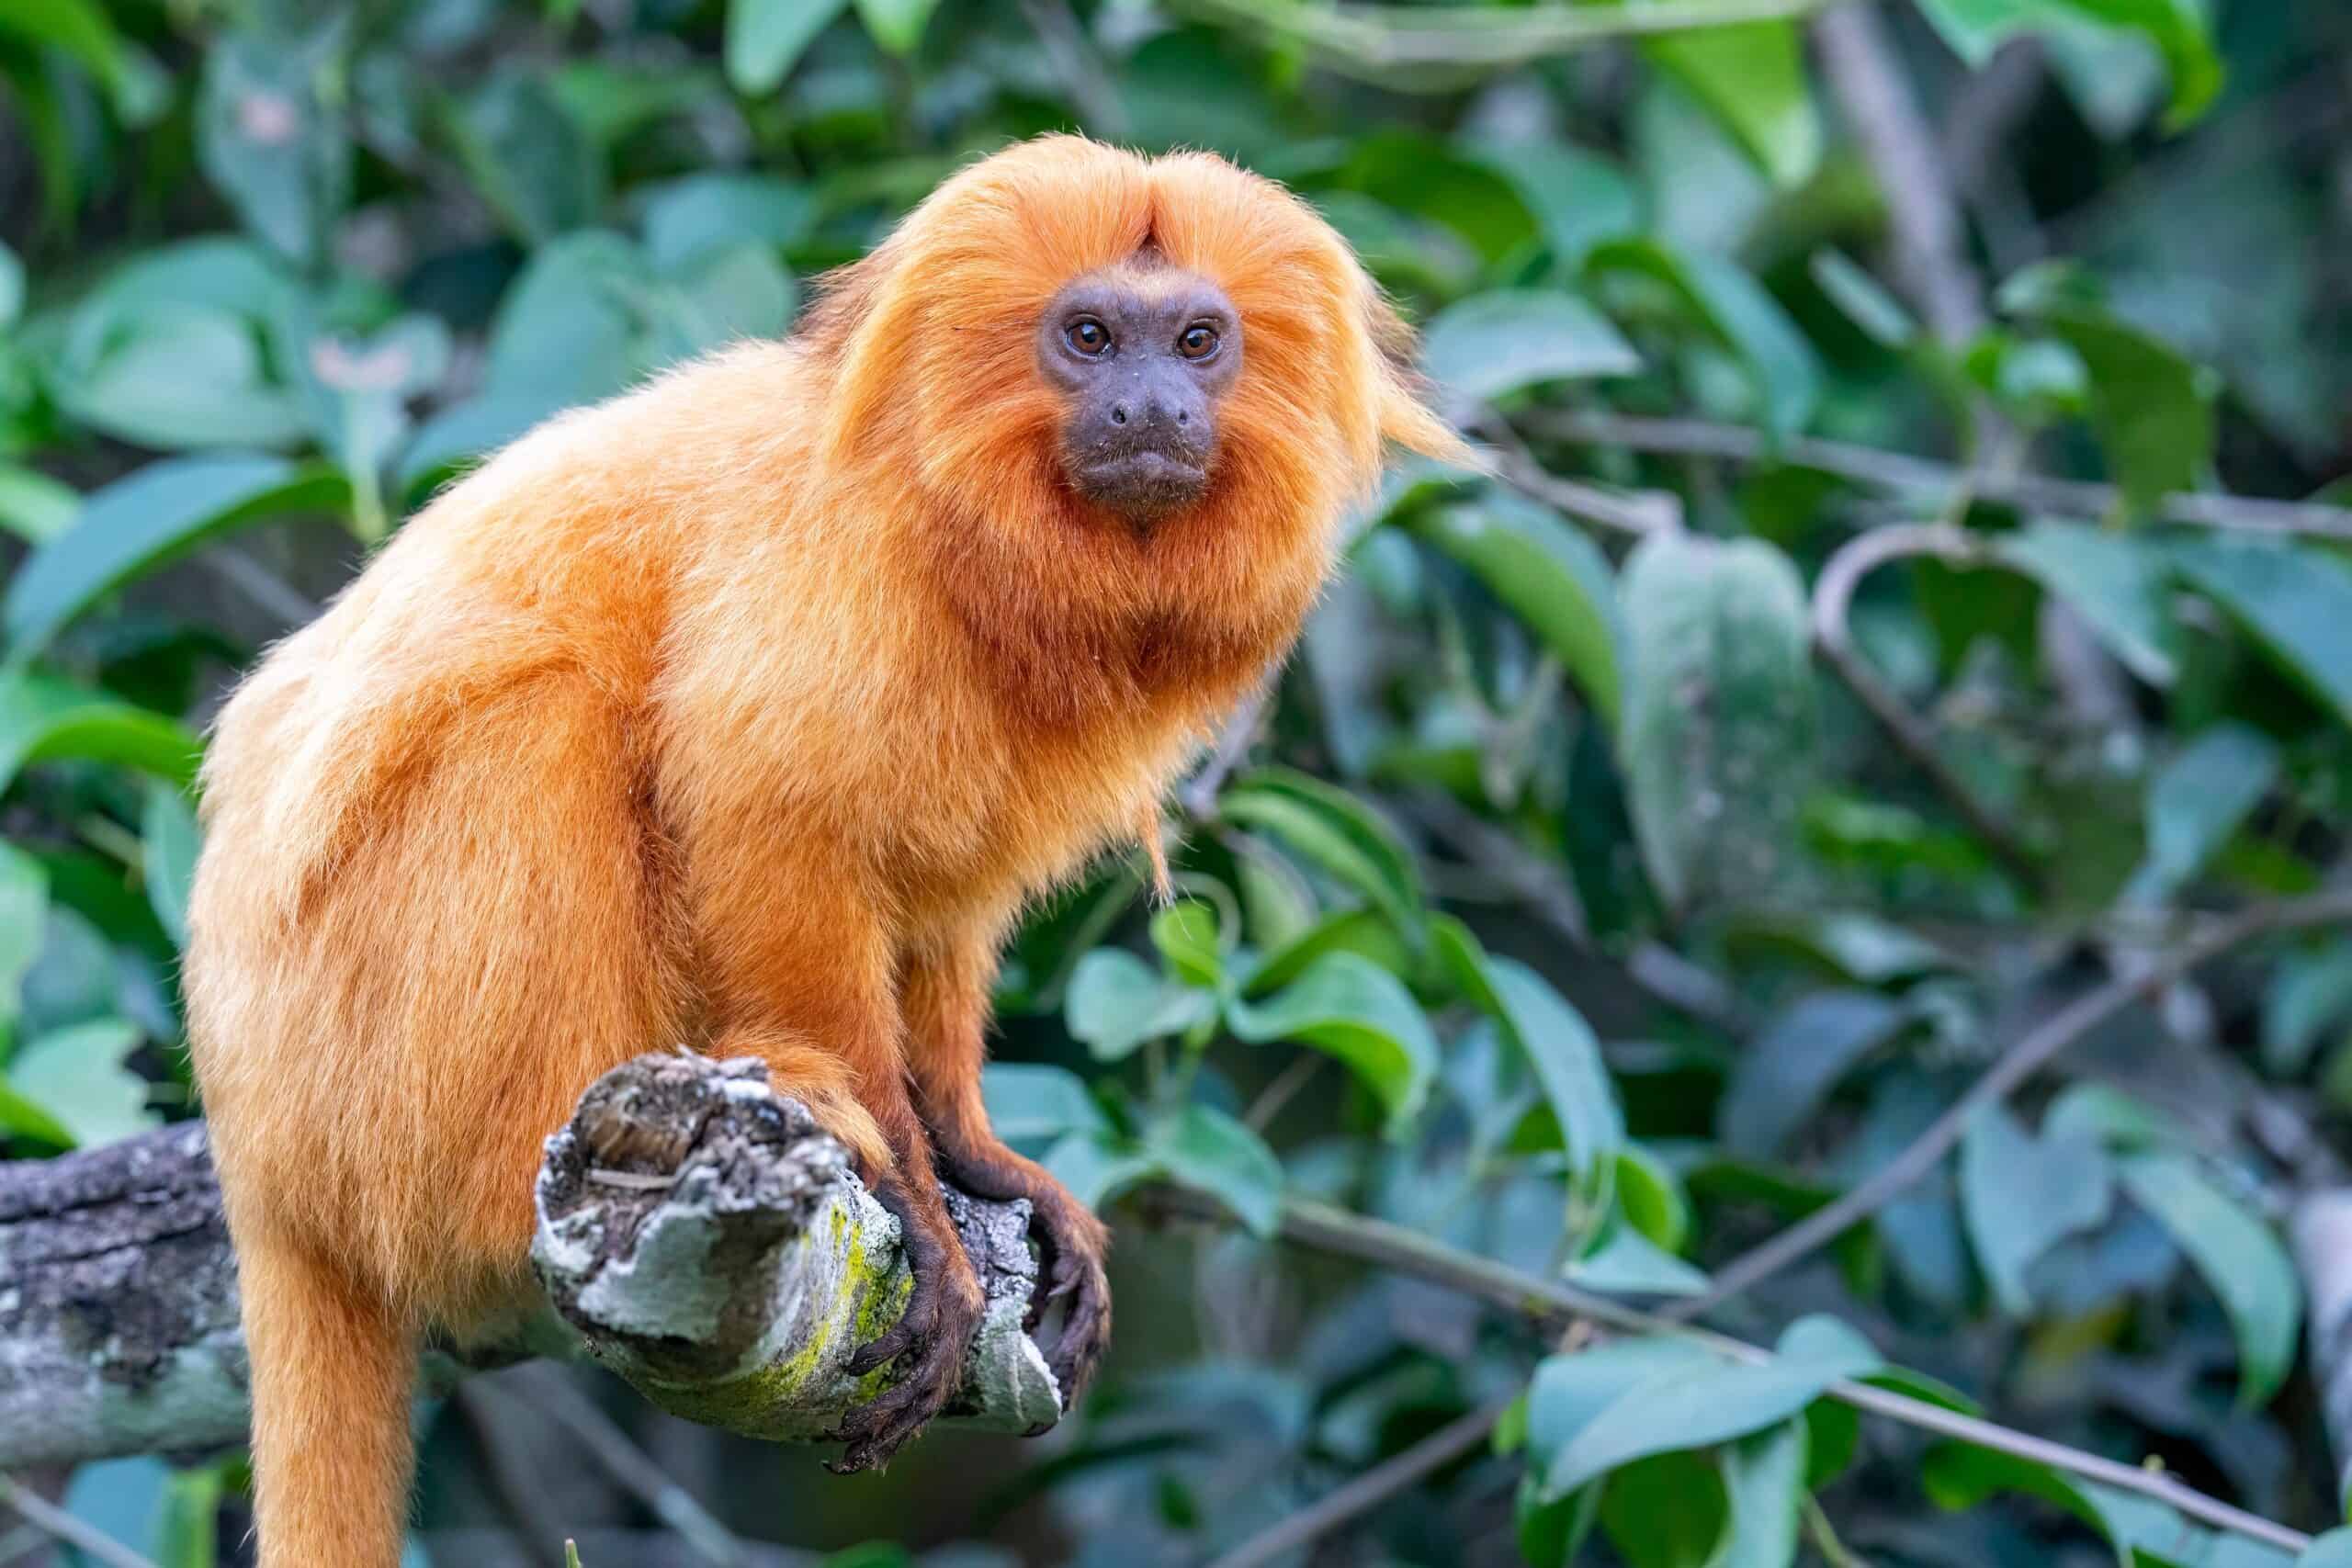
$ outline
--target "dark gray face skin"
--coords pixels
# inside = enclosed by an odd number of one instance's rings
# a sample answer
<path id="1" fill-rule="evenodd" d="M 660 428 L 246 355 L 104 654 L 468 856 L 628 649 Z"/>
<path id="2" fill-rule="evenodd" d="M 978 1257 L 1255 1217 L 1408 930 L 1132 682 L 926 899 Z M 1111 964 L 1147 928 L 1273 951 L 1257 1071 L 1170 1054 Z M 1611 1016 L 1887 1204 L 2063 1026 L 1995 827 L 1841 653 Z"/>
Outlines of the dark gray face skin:
<path id="1" fill-rule="evenodd" d="M 1240 372 L 1242 350 L 1241 322 L 1224 293 L 1203 278 L 1178 270 L 1122 271 L 1077 279 L 1058 295 L 1039 322 L 1035 347 L 1041 374 L 1066 400 L 1061 460 L 1070 482 L 1084 497 L 1142 525 L 1197 501 L 1205 491 L 1216 454 L 1218 405 Z"/>

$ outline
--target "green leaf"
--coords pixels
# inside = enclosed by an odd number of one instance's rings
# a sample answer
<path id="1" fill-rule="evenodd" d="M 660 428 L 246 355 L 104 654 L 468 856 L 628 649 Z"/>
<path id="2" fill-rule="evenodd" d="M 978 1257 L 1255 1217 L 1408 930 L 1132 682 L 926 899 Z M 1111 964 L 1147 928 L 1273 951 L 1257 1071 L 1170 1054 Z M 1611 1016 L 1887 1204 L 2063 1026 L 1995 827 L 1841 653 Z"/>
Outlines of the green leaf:
<path id="1" fill-rule="evenodd" d="M 1780 887 L 1795 844 L 1802 807 L 1815 772 L 1815 719 L 1805 593 L 1793 566 L 1772 546 L 1756 538 L 1729 542 L 1662 533 L 1645 539 L 1630 560 L 1623 583 L 1629 662 L 1623 750 L 1634 828 L 1645 864 L 1664 902 L 1679 910 L 1706 900 L 1754 902 Z"/>
<path id="2" fill-rule="evenodd" d="M 215 41 L 206 51 L 197 120 L 197 157 L 209 182 L 228 198 L 247 229 L 300 266 L 313 266 L 323 257 L 331 228 L 351 199 L 353 158 L 343 117 L 322 101 L 322 87 L 339 41 L 334 29 L 322 29 L 305 41 L 239 31 Z"/>
<path id="3" fill-rule="evenodd" d="M 842 10 L 846 0 L 728 0 L 724 47 L 726 72 L 730 85 L 744 96 L 763 96 L 778 87 L 808 45 Z"/>
<path id="4" fill-rule="evenodd" d="M 983 1069 L 982 1097 L 997 1136 L 1008 1142 L 1043 1142 L 1074 1132 L 1091 1134 L 1108 1132 L 1109 1122 L 1080 1077 L 1066 1069 L 1038 1064 L 990 1063 Z"/>
<path id="5" fill-rule="evenodd" d="M 2352 1529 L 2339 1529 L 2329 1531 L 2314 1540 L 2312 1545 L 2297 1561 L 2297 1568 L 2352 1568 Z"/>
<path id="6" fill-rule="evenodd" d="M 1689 1239 L 1690 1217 L 1688 1196 L 1679 1176 L 1667 1160 L 1642 1144 L 1628 1142 L 1619 1155 L 1615 1193 L 1627 1222 L 1654 1244 L 1669 1252 L 1679 1251 Z"/>
<path id="7" fill-rule="evenodd" d="M 69 759 L 111 763 L 133 768 L 185 788 L 193 783 L 200 757 L 200 742 L 187 728 L 163 716 L 47 675 L 20 672 L 0 678 L 0 788 L 12 782 L 24 767 L 34 762 Z"/>
<path id="8" fill-rule="evenodd" d="M 1613 324 L 1584 300 L 1557 289 L 1494 289 L 1448 306 L 1429 323 L 1423 342 L 1423 367 L 1441 389 L 1446 408 L 1457 418 L 1473 412 L 1477 405 L 1538 383 L 1632 375 L 1641 368 L 1640 358 Z"/>
<path id="9" fill-rule="evenodd" d="M 1114 947 L 1086 953 L 1074 970 L 1064 999 L 1067 1028 L 1100 1061 L 1122 1061 L 1148 1041 L 1185 1034 L 1214 1016 L 1216 999 L 1208 991 L 1164 978 L 1132 953 Z"/>
<path id="10" fill-rule="evenodd" d="M 1421 927 L 1423 897 L 1419 874 L 1411 855 L 1388 827 L 1345 789 L 1284 768 L 1255 771 L 1228 787 L 1221 795 L 1216 807 L 1223 820 L 1241 828 L 1266 831 L 1335 879 L 1364 896 L 1395 922 L 1400 932 L 1417 933 Z"/>
<path id="11" fill-rule="evenodd" d="M 2292 1262 L 2270 1227 L 2211 1181 L 2194 1159 L 2175 1154 L 2147 1153 L 2125 1156 L 2117 1166 L 2126 1191 L 2164 1226 L 2221 1299 L 2236 1333 L 2241 1358 L 2240 1404 L 2258 1406 L 2275 1394 L 2293 1368 L 2301 1314 L 2301 1292 Z"/>
<path id="12" fill-rule="evenodd" d="M 1544 1485 L 1547 1497 L 1564 1496 L 1592 1480 L 1634 1460 L 1663 1452 L 1702 1448 L 1741 1438 L 1794 1417 L 1844 1374 L 1834 1363 L 1808 1364 L 1781 1360 L 1758 1366 L 1717 1362 L 1666 1371 L 1628 1389 L 1560 1449 L 1544 1470 Z"/>
<path id="13" fill-rule="evenodd" d="M 1808 1464 L 1808 1434 L 1805 1423 L 1799 1419 L 1748 1437 L 1724 1450 L 1719 1460 L 1730 1505 L 1731 1523 L 1723 1551 L 1713 1558 L 1709 1568 L 1791 1568 L 1796 1560 Z"/>
<path id="14" fill-rule="evenodd" d="M 881 49 L 892 55 L 904 56 L 911 53 L 920 43 L 938 0 L 856 0 L 857 9 L 869 35 Z"/>
<path id="15" fill-rule="evenodd" d="M 145 851 L 144 879 L 148 898 L 160 922 L 179 948 L 187 946 L 188 898 L 200 844 L 198 825 L 189 799 L 182 790 L 158 781 L 149 781 L 141 838 Z"/>
<path id="16" fill-rule="evenodd" d="M 2169 575 L 2163 553 L 2143 540 L 2109 529 L 2039 519 L 2019 533 L 2003 537 L 1996 547 L 2002 558 L 2075 609 L 2109 651 L 2140 678 L 2160 687 L 2170 687 L 2179 669 L 2182 638 L 2171 605 Z"/>
<path id="17" fill-rule="evenodd" d="M 0 36 L 12 35 L 34 43 L 52 46 L 83 66 L 120 102 L 130 89 L 130 66 L 124 43 L 98 0 L 11 0 L 0 12 Z"/>
<path id="18" fill-rule="evenodd" d="M 38 1107 L 69 1134 L 74 1145 L 87 1147 L 116 1141 L 158 1124 L 160 1118 L 147 1109 L 147 1080 L 124 1066 L 125 1058 L 141 1043 L 143 1034 L 136 1025 L 120 1020 L 106 1020 L 63 1028 L 32 1042 L 17 1053 L 8 1065 L 6 1079 L 13 1093 Z"/>
<path id="19" fill-rule="evenodd" d="M 2352 1015 L 2352 941 L 2340 941 L 2322 949 L 2289 953 L 2278 963 L 2263 1004 L 2262 1047 L 2264 1065 L 2274 1075 L 2285 1077 L 2301 1072 L 2324 1031 Z"/>
<path id="20" fill-rule="evenodd" d="M 1420 510 L 1410 521 L 1413 533 L 1470 570 L 1541 638 L 1614 730 L 1621 708 L 1623 633 L 1611 568 L 1594 540 L 1547 508 L 1513 491 L 1495 490 L 1470 502 Z"/>
<path id="21" fill-rule="evenodd" d="M 1539 1363 L 1528 1388 L 1527 1449 L 1531 1472 L 1540 1475 L 1605 1412 L 1634 1389 L 1656 1380 L 1722 1365 L 1713 1353 L 1686 1339 L 1661 1337 L 1611 1340 L 1586 1350 L 1552 1355 Z"/>
<path id="22" fill-rule="evenodd" d="M 1294 983 L 1257 1005 L 1237 998 L 1227 1002 L 1227 1020 L 1235 1036 L 1254 1044 L 1287 1039 L 1308 1044 L 1343 1063 L 1382 1103 L 1391 1135 L 1400 1135 L 1423 1106 L 1440 1060 L 1439 1045 L 1420 1008 L 1401 982 L 1391 972 L 1353 953 L 1330 952 L 1315 960 Z"/>
<path id="23" fill-rule="evenodd" d="M 1776 184 L 1787 189 L 1804 184 L 1819 165 L 1824 141 L 1821 121 L 1812 97 L 1800 32 L 1792 21 L 1768 20 L 1736 25 L 1689 29 L 1645 40 L 1642 52 L 1655 64 L 1674 77 L 1729 130 L 1736 142 Z"/>
<path id="24" fill-rule="evenodd" d="M 214 305 L 165 299 L 138 308 L 109 311 L 100 326 L 107 334 L 85 348 L 78 316 L 73 357 L 59 369 L 55 390 L 59 403 L 70 416 L 97 431 L 142 446 L 168 450 L 212 447 L 291 447 L 302 442 L 309 422 L 295 394 L 271 378 L 262 353 L 255 321 Z"/>
<path id="25" fill-rule="evenodd" d="M 26 290 L 26 277 L 24 266 L 16 251 L 0 241 L 0 329 L 13 325 L 21 312 Z"/>
<path id="26" fill-rule="evenodd" d="M 0 615 L 7 635 L 11 657 L 18 661 L 45 646 L 66 624 L 103 596 L 233 529 L 259 519 L 293 513 L 340 510 L 348 504 L 348 484 L 332 469 L 257 455 L 220 454 L 153 462 L 89 496 L 74 526 L 38 548 L 11 579 Z"/>
<path id="27" fill-rule="evenodd" d="M 1600 1523 L 1623 1568 L 1710 1568 L 1724 1546 L 1731 1516 L 1720 1470 L 1711 1455 L 1679 1451 L 1656 1454 L 1631 1462 L 1584 1490 L 1601 1494 Z"/>
<path id="28" fill-rule="evenodd" d="M 2271 789 L 2278 775 L 2278 749 L 2267 737 L 2245 725 L 2228 720 L 2207 728 L 2154 775 L 2148 793 L 2148 847 L 2146 860 L 2131 883 L 2126 897 L 2143 902 L 2157 902 L 2186 886 L 2221 851 Z"/>
<path id="29" fill-rule="evenodd" d="M 1254 1235 L 1265 1239 L 1274 1235 L 1281 1218 L 1283 1175 L 1279 1162 L 1259 1135 L 1227 1114 L 1197 1103 L 1154 1125 L 1145 1142 L 1148 1150 L 1177 1181 L 1216 1196 Z"/>
<path id="30" fill-rule="evenodd" d="M 1151 942 L 1179 978 L 1193 986 L 1214 987 L 1221 981 L 1224 964 L 1217 912 L 1210 904 L 1195 899 L 1185 899 L 1155 912 L 1148 926 Z"/>
<path id="31" fill-rule="evenodd" d="M 1622 166 L 1600 155 L 1548 140 L 1481 144 L 1474 151 L 1483 164 L 1510 185 L 1537 220 L 1556 267 L 1568 276 L 1580 271 L 1591 248 L 1604 241 L 1633 236 L 1644 226 L 1643 200 L 1637 186 Z"/>
<path id="32" fill-rule="evenodd" d="M 1795 434 L 1808 424 L 1822 395 L 1822 369 L 1813 348 L 1786 312 L 1756 278 L 1726 258 L 1648 238 L 1611 242 L 1594 249 L 1587 266 L 1592 275 L 1632 274 L 1664 287 L 1702 331 L 1740 358 L 1752 384 L 1759 423 L 1777 438 Z"/>
<path id="33" fill-rule="evenodd" d="M 2200 539 L 2175 546 L 2172 558 L 2190 583 L 2211 598 L 2278 661 L 2352 724 L 2352 565 L 2319 550 Z"/>
<path id="34" fill-rule="evenodd" d="M 748 242 L 776 248 L 797 244 L 807 236 L 816 215 L 816 201 L 808 190 L 767 175 L 706 171 L 668 182 L 655 188 L 645 204 L 643 228 L 648 260 L 657 272 L 673 276 L 729 246 Z"/>
<path id="35" fill-rule="evenodd" d="M 2078 1137 L 2034 1137 L 2002 1108 L 1988 1105 L 1971 1119 L 1962 1148 L 1960 1179 L 1963 1214 L 1973 1244 L 1996 1296 L 2006 1312 L 2021 1317 L 2032 1309 L 2026 1276 L 2030 1265 L 2060 1239 L 2103 1224 L 2112 1206 L 2112 1171 L 2107 1156 L 2096 1144 Z"/>
<path id="36" fill-rule="evenodd" d="M 454 107 L 447 129 L 477 193 L 516 239 L 530 244 L 543 244 L 594 220 L 604 202 L 605 170 L 596 152 L 539 73 L 506 67 Z"/>
<path id="37" fill-rule="evenodd" d="M 1374 908 L 1343 909 L 1318 921 L 1282 947 L 1265 955 L 1247 975 L 1238 987 L 1239 996 L 1254 1001 L 1295 980 L 1323 955 L 1338 953 L 1355 953 L 1396 975 L 1409 972 L 1414 958 L 1388 918 Z"/>
<path id="38" fill-rule="evenodd" d="M 2179 129 L 2199 118 L 2219 94 L 2225 76 L 2202 7 L 2194 0 L 1920 0 L 1921 9 L 1953 50 L 1973 65 L 1983 65 L 2003 41 L 2021 31 L 2086 20 L 2143 34 L 2158 47 L 2172 78 L 2173 100 L 2165 120 L 2169 128 Z"/>
<path id="39" fill-rule="evenodd" d="M 1132 1143 L 1101 1132 L 1071 1132 L 1053 1143 L 1040 1162 L 1080 1203 L 1096 1210 L 1159 1172 L 1161 1164 Z"/>
<path id="40" fill-rule="evenodd" d="M 2170 344 L 2117 318 L 2098 302 L 2080 275 L 2062 265 L 2022 272 L 2004 285 L 1999 297 L 2005 309 L 2034 318 L 2079 355 L 2091 378 L 2091 420 L 2129 511 L 2144 515 L 2166 493 L 2192 489 L 2211 459 L 2216 441 L 2216 418 L 2204 371 Z"/>
<path id="41" fill-rule="evenodd" d="M 1815 251 L 1807 265 L 1815 283 L 1864 334 L 1884 348 L 1900 351 L 1917 341 L 1921 333 L 1917 319 L 1877 279 L 1844 254 L 1831 247 Z"/>
<path id="42" fill-rule="evenodd" d="M 2118 1568 L 2162 1568 L 2231 1564 L 2233 1568 L 2286 1568 L 2286 1557 L 2233 1537 L 2217 1537 L 2188 1522 L 2167 1506 L 2131 1494 L 2079 1481 L 2037 1461 L 1959 1442 L 1946 1442 L 1931 1447 L 1918 1466 L 1923 1488 L 1938 1506 L 1953 1511 L 1974 1507 L 1997 1492 L 2015 1491 L 2054 1503 L 2100 1532 L 2113 1548 Z M 2233 1555 L 2219 1556 L 2224 1542 Z"/>
<path id="43" fill-rule="evenodd" d="M 1467 928 L 1447 916 L 1431 924 L 1435 949 L 1466 998 L 1498 1021 L 1530 1065 L 1546 1101 L 1556 1118 L 1577 1180 L 1571 1202 L 1588 1213 L 1571 1213 L 1571 1229 L 1587 1230 L 1605 1218 L 1618 1156 L 1625 1146 L 1625 1124 L 1596 1036 L 1581 1014 L 1536 973 L 1515 960 L 1487 956 Z"/>
<path id="44" fill-rule="evenodd" d="M 1759 1161 L 1776 1156 L 1788 1137 L 1807 1122 L 1836 1084 L 1862 1059 L 1893 1041 L 1911 1021 L 1910 1010 L 1874 992 L 1835 990 L 1809 994 L 1766 1020 L 1736 1058 L 1716 1117 L 1719 1134 L 1727 1151 Z"/>
<path id="45" fill-rule="evenodd" d="M 1586 1289 L 1608 1294 L 1697 1295 L 1708 1289 L 1710 1278 L 1702 1271 L 1664 1249 L 1630 1224 L 1618 1220 L 1605 1227 L 1596 1244 L 1567 1265 L 1563 1272 L 1568 1280 Z"/>
<path id="46" fill-rule="evenodd" d="M 83 498 L 70 486 L 29 468 L 0 463 L 0 526 L 28 545 L 40 546 L 62 533 L 78 518 Z"/>
<path id="47" fill-rule="evenodd" d="M 4 1059 L 18 1017 L 22 982 L 42 950 L 49 906 L 49 874 L 41 863 L 16 845 L 0 839 L 0 1059 Z"/>

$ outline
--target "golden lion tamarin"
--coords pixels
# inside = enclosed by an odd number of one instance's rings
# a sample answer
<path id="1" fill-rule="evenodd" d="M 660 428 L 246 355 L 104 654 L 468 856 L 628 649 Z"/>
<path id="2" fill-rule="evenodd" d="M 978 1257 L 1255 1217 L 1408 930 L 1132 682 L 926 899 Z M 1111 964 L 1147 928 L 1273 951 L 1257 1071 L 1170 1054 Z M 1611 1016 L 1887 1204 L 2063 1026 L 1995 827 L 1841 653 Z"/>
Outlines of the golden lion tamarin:
<path id="1" fill-rule="evenodd" d="M 905 1227 L 915 1287 L 901 1320 L 862 1351 L 861 1369 L 909 1356 L 907 1380 L 849 1420 L 849 1467 L 886 1459 L 950 1393 L 981 1297 L 945 1214 L 934 1172 L 984 1195 L 1031 1198 L 1047 1279 L 1069 1308 L 1049 1358 L 1068 1397 L 1084 1386 L 1109 1331 L 1102 1224 L 1042 1170 L 993 1136 L 978 1089 L 996 950 L 1023 903 L 1144 821 L 1205 729 L 1289 647 L 1332 558 L 1337 521 L 1376 479 L 1385 442 L 1458 455 L 1401 368 L 1410 336 L 1337 235 L 1299 200 L 1211 155 L 1141 156 L 1054 137 L 1011 148 L 953 176 L 865 259 L 833 275 L 794 338 L 741 344 L 528 434 L 424 508 L 324 615 L 271 652 L 222 711 L 209 758 L 187 975 L 192 1043 L 237 1247 L 253 1373 L 260 1551 L 265 1568 L 392 1568 L 402 1536 L 414 1345 L 428 1328 L 465 1334 L 525 1301 L 539 1145 L 600 1073 L 671 1042 L 759 1059 L 843 1142 Z"/>

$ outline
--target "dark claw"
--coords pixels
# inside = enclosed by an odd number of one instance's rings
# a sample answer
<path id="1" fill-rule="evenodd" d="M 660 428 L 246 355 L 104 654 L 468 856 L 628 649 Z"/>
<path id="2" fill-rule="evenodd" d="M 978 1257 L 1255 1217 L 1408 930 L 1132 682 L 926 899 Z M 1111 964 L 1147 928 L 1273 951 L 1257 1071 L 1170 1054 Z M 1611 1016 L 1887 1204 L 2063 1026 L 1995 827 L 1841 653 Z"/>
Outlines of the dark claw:
<path id="1" fill-rule="evenodd" d="M 907 1355 L 915 1358 L 898 1382 L 867 1404 L 850 1412 L 834 1436 L 850 1445 L 842 1459 L 827 1466 L 840 1475 L 881 1467 L 941 1410 L 960 1385 L 965 1356 L 984 1310 L 976 1278 L 934 1258 L 925 1258 L 917 1267 L 913 1290 L 897 1324 L 861 1348 L 846 1362 L 851 1374 L 860 1376 Z"/>

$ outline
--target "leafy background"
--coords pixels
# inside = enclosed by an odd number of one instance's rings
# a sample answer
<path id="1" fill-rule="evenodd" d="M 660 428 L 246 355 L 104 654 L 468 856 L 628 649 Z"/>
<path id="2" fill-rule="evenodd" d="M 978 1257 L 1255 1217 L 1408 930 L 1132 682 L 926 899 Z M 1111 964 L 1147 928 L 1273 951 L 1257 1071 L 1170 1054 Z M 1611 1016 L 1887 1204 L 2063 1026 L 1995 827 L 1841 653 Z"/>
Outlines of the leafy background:
<path id="1" fill-rule="evenodd" d="M 484 1378 L 426 1411 L 416 1561 L 448 1563 L 644 1562 L 1203 1562 L 1779 1564 L 2286 1564 L 2295 1557 L 2079 1473 L 2105 1455 L 2314 1533 L 2344 1517 L 2303 1303 L 2352 1260 L 2290 1253 L 2296 1205 L 2333 1189 L 2352 1089 L 2352 935 L 2285 902 L 2346 883 L 2352 772 L 2352 520 L 2322 488 L 2352 467 L 2352 11 L 2241 0 L 1683 0 L 1330 9 L 1314 0 L 6 0 L 0 36 L 0 520 L 14 564 L 0 608 L 0 1132 L 10 1157 L 44 1157 L 193 1113 L 175 988 L 203 722 L 235 672 L 335 590 L 437 484 L 532 422 L 736 335 L 785 331 L 813 273 L 854 256 L 959 161 L 1045 129 L 1222 150 L 1305 193 L 1423 327 L 1438 395 L 1498 453 L 1498 478 L 1408 468 L 1365 514 L 1299 654 L 1178 801 L 1180 905 L 1155 913 L 1124 864 L 1037 914 L 1007 964 L 990 1097 L 1001 1124 L 1118 1217 L 1119 1341 L 1090 1409 L 1036 1444 L 937 1431 L 881 1478 L 831 1481 L 813 1462 L 656 1417 L 594 1382 L 587 1422 L 627 1434 L 681 1492 L 623 1484 L 578 1433 Z M 167 1568 L 242 1561 L 247 1476 L 236 1457 L 120 1461 L 52 1478 L 76 1516 Z M 1370 1269 L 1275 1242 L 1287 1194 L 1636 1309 L 1579 1326 L 1442 1288 L 1408 1250 Z M 1910 1150 L 1924 1178 L 1718 1302 L 1724 1265 Z M 1842 1378 L 2066 1444 L 2052 1464 L 1855 1414 L 1825 1392 Z M 1306 1549 L 1243 1545 L 1399 1454 L 1407 1471 Z M 1708 1322 L 1782 1355 L 1745 1365 L 1639 1314 L 1703 1303 Z M 2211 964 L 2170 964 L 2231 910 L 2253 912 Z M 2086 1031 L 2061 1010 L 2118 976 L 2117 1006 Z M 1960 1097 L 1999 1061 L 2018 1092 Z M 1957 1148 L 1917 1141 L 1956 1105 Z M 0 1562 L 48 1549 L 0 1527 Z"/>

